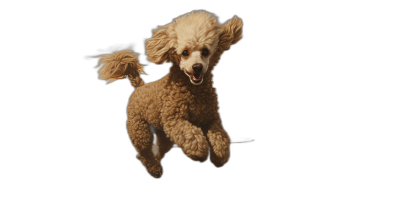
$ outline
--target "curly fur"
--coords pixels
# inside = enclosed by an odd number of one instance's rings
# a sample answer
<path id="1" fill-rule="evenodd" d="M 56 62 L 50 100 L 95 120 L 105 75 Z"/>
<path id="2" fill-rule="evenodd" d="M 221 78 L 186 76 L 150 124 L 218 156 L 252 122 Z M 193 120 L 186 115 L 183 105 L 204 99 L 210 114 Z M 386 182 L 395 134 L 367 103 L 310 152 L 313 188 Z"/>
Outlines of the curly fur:
<path id="1" fill-rule="evenodd" d="M 111 81 L 128 77 L 135 89 L 130 98 L 127 110 L 128 116 L 127 127 L 130 138 L 138 153 L 138 157 L 151 175 L 157 178 L 162 175 L 162 167 L 160 161 L 172 147 L 174 142 L 181 147 L 184 153 L 193 160 L 202 162 L 206 160 L 210 150 L 210 160 L 216 167 L 221 167 L 228 161 L 230 154 L 230 139 L 223 127 L 218 111 L 218 103 L 216 91 L 212 84 L 212 70 L 219 60 L 222 53 L 241 39 L 242 29 L 242 21 L 236 16 L 222 25 L 218 23 L 216 17 L 204 11 L 195 11 L 177 18 L 172 22 L 153 31 L 153 37 L 146 41 L 146 53 L 152 62 L 160 64 L 166 61 L 172 63 L 169 74 L 157 81 L 145 84 L 138 74 L 144 74 L 142 66 L 137 59 L 137 54 L 131 51 L 122 51 L 107 55 L 102 55 L 98 65 L 105 63 L 99 70 L 100 78 Z M 202 74 L 202 84 L 194 83 L 186 70 L 190 70 L 190 56 L 186 58 L 181 53 L 186 49 L 193 55 L 197 55 L 199 62 L 205 65 Z M 152 152 L 153 134 L 149 125 L 154 126 L 157 140 L 158 153 Z M 194 53 L 206 48 L 210 51 L 210 55 L 206 56 Z"/>
<path id="2" fill-rule="evenodd" d="M 144 84 L 143 80 L 138 76 L 141 74 L 146 74 L 143 70 L 143 65 L 139 64 L 137 58 L 137 54 L 133 52 L 128 50 L 118 52 L 111 54 L 107 54 L 95 56 L 96 57 L 101 57 L 97 66 L 98 68 L 101 64 L 105 64 L 99 69 L 99 79 L 107 80 L 109 84 L 110 83 L 118 79 L 123 79 L 128 77 L 131 82 L 132 86 L 137 87 L 143 86 Z"/>

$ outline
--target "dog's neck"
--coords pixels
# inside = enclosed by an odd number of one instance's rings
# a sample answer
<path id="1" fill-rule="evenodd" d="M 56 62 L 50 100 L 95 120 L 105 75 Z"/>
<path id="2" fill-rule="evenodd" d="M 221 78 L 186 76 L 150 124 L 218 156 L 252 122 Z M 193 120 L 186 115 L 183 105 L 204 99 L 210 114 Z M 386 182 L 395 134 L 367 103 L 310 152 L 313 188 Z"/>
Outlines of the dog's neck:
<path id="1" fill-rule="evenodd" d="M 177 59 L 171 61 L 172 65 L 169 70 L 167 82 L 171 85 L 178 88 L 186 86 L 187 89 L 192 92 L 206 92 L 214 90 L 214 75 L 212 72 L 217 65 L 224 51 L 220 48 L 217 48 L 213 55 L 211 56 L 207 72 L 203 76 L 203 82 L 199 85 L 193 85 L 190 81 L 189 77 L 179 68 L 179 63 Z"/>

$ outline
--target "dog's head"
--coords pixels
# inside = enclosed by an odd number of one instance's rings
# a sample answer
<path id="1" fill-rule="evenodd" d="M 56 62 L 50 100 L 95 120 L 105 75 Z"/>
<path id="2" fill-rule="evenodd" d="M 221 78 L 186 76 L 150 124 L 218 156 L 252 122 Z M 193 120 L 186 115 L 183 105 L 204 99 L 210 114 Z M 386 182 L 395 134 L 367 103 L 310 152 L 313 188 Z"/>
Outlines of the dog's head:
<path id="1" fill-rule="evenodd" d="M 149 57 L 149 60 L 157 64 L 161 64 L 165 61 L 177 64 L 180 68 L 188 77 L 193 85 L 200 85 L 203 81 L 203 77 L 208 70 L 217 62 L 222 52 L 229 49 L 231 45 L 236 43 L 241 39 L 242 29 L 242 20 L 235 16 L 222 25 L 218 23 L 216 17 L 211 14 L 204 11 L 195 11 L 177 18 L 171 23 L 161 27 L 153 31 L 153 37 L 147 40 L 146 45 L 146 52 Z"/>

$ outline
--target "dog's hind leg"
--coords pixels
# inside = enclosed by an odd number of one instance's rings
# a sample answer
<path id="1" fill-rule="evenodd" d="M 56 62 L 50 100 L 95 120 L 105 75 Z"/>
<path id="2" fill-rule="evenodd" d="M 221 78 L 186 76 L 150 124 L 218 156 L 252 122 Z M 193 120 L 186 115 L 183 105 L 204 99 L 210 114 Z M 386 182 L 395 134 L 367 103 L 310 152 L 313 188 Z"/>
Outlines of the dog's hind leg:
<path id="1" fill-rule="evenodd" d="M 160 162 L 155 157 L 152 151 L 153 139 L 153 135 L 150 130 L 149 126 L 147 122 L 143 120 L 141 120 L 139 116 L 136 116 L 131 119 L 128 119 L 127 123 L 127 127 L 130 138 L 134 146 L 139 153 L 138 158 L 143 164 L 147 170 L 153 177 L 157 178 L 161 177 L 162 173 L 162 168 Z"/>
<path id="2" fill-rule="evenodd" d="M 172 147 L 174 143 L 167 137 L 164 131 L 157 129 L 156 128 L 155 133 L 157 137 L 157 143 L 158 152 L 156 155 L 156 159 L 160 161 L 164 156 Z"/>

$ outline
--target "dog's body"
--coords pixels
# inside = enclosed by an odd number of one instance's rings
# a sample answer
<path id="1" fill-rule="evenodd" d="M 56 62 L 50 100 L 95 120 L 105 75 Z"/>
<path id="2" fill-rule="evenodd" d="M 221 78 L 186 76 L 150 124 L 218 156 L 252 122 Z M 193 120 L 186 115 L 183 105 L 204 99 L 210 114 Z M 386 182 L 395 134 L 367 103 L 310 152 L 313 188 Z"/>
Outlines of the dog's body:
<path id="1" fill-rule="evenodd" d="M 162 173 L 161 160 L 172 147 L 174 142 L 181 147 L 186 155 L 194 160 L 203 162 L 207 159 L 210 146 L 210 159 L 218 168 L 228 162 L 230 140 L 222 125 L 218 110 L 217 94 L 212 85 L 212 70 L 219 60 L 222 53 L 241 38 L 242 28 L 242 21 L 235 17 L 223 25 L 219 25 L 211 14 L 201 11 L 190 13 L 178 18 L 173 22 L 154 31 L 153 37 L 147 40 L 146 48 L 149 60 L 159 64 L 167 61 L 173 64 L 168 75 L 157 81 L 145 85 L 139 74 L 143 73 L 142 66 L 138 63 L 136 54 L 131 51 L 123 51 L 108 55 L 101 55 L 100 63 L 106 63 L 99 71 L 101 78 L 112 81 L 128 77 L 136 89 L 129 98 L 127 129 L 133 144 L 139 153 L 138 157 L 153 177 L 160 177 Z M 152 150 L 153 138 L 149 125 L 156 127 L 158 153 L 154 154 Z"/>

